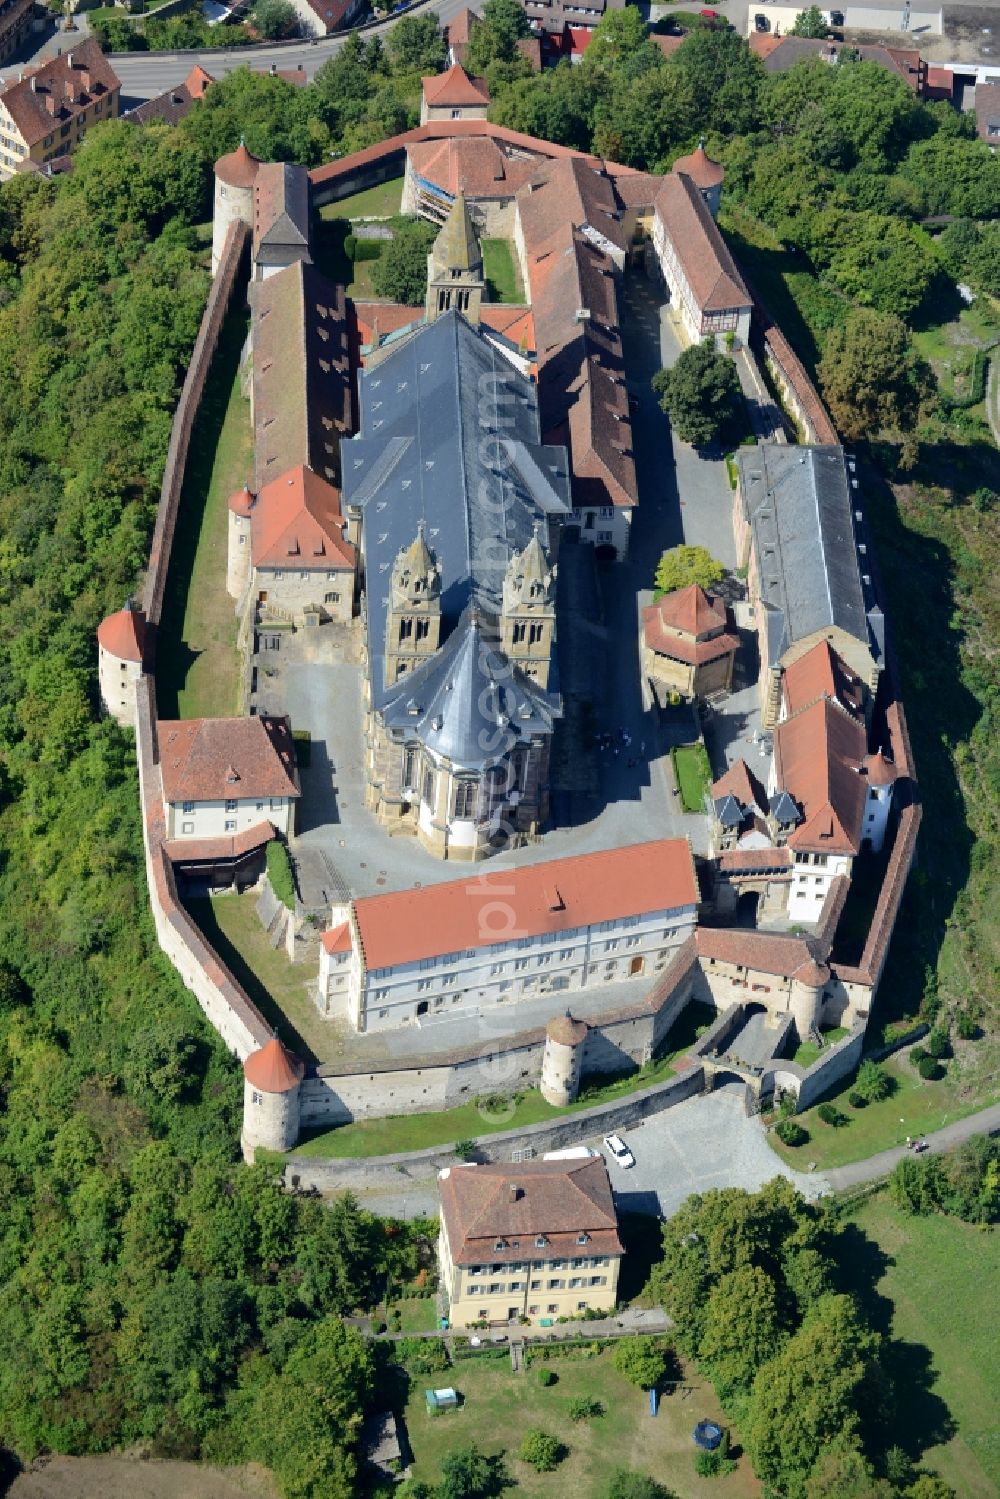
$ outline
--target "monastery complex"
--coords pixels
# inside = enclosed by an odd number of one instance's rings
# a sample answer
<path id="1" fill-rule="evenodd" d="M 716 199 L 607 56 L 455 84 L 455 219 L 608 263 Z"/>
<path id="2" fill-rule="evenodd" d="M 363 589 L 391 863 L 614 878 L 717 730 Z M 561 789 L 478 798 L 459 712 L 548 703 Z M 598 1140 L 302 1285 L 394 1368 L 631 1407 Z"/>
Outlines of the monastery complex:
<path id="1" fill-rule="evenodd" d="M 641 505 L 622 330 L 626 278 L 648 276 L 683 342 L 745 349 L 767 328 L 716 223 L 724 172 L 700 147 L 658 178 L 489 125 L 482 85 L 456 65 L 425 85 L 421 127 L 312 172 L 258 161 L 242 146 L 217 162 L 213 256 L 217 294 L 249 299 L 250 334 L 245 363 L 255 441 L 253 479 L 229 500 L 226 587 L 248 651 L 288 635 L 353 641 L 365 808 L 376 836 L 402 840 L 434 868 L 457 862 L 454 879 L 333 897 L 309 950 L 316 1008 L 358 1037 L 409 1030 L 413 1057 L 394 1068 L 307 1066 L 282 1045 L 203 940 L 190 937 L 177 890 L 255 883 L 272 839 L 296 852 L 305 800 L 289 716 L 155 721 L 156 547 L 142 607 L 128 606 L 99 627 L 100 690 L 109 714 L 137 727 L 153 910 L 162 942 L 246 1069 L 245 1149 L 290 1149 L 302 1127 L 462 1101 L 476 1047 L 433 1060 L 421 1042 L 445 1017 L 485 1017 L 552 1104 L 571 1101 L 585 1072 L 621 1070 L 651 1058 L 690 999 L 711 1003 L 719 1019 L 688 1058 L 710 1088 L 716 1071 L 736 1071 L 757 1096 L 785 1090 L 804 1104 L 857 1064 L 920 814 L 902 710 L 895 693 L 859 476 L 800 367 L 775 354 L 773 377 L 790 394 L 806 438 L 739 449 L 731 520 L 741 592 L 687 587 L 638 608 L 635 662 L 651 704 L 724 705 L 746 640 L 754 642 L 756 712 L 773 753 L 761 774 L 743 757 L 717 770 L 699 813 L 699 839 L 671 836 L 571 855 L 546 856 L 559 737 L 569 720 L 559 646 L 572 626 L 560 580 L 568 549 L 593 548 L 593 561 L 620 568 Z M 436 225 L 422 306 L 354 300 L 316 268 L 315 207 L 401 175 L 403 209 Z M 880 897 L 861 959 L 838 961 L 837 933 L 857 861 L 888 856 Z M 506 240 L 525 292 L 522 305 L 490 302 L 482 238 Z M 470 1213 L 459 1182 L 445 1194 L 450 1267 L 458 1286 Z M 812 1070 L 781 1059 L 831 1025 L 845 1033 Z M 753 1016 L 762 1016 L 770 1051 L 741 1042 Z M 604 1271 L 613 1303 L 616 1245 L 610 1225 Z"/>

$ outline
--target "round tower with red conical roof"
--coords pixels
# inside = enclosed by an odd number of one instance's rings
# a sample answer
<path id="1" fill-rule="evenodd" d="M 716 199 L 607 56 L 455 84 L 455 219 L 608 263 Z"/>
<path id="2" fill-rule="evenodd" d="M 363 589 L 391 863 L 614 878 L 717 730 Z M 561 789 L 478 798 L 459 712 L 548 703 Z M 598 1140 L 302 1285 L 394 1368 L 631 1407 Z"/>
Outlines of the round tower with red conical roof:
<path id="1" fill-rule="evenodd" d="M 261 162 L 249 152 L 242 139 L 237 149 L 219 159 L 214 168 L 215 183 L 213 227 L 212 274 L 216 273 L 221 260 L 227 234 L 232 223 L 238 220 L 252 226 L 254 213 L 254 187 Z"/>
<path id="2" fill-rule="evenodd" d="M 107 710 L 120 724 L 134 726 L 136 709 L 135 688 L 143 672 L 143 657 L 145 637 L 145 615 L 128 601 L 125 607 L 103 619 L 97 630 L 100 696 Z"/>
<path id="3" fill-rule="evenodd" d="M 241 1144 L 244 1157 L 251 1164 L 258 1148 L 283 1152 L 292 1149 L 298 1137 L 300 1118 L 300 1087 L 305 1070 L 304 1063 L 273 1036 L 264 1046 L 249 1055 L 244 1063 L 244 1117 Z"/>
<path id="4" fill-rule="evenodd" d="M 228 502 L 229 519 L 228 526 L 227 590 L 232 599 L 239 600 L 249 579 L 251 570 L 251 512 L 255 497 L 246 485 L 243 489 L 233 493 Z"/>
<path id="5" fill-rule="evenodd" d="M 721 164 L 707 155 L 702 137 L 695 151 L 676 160 L 673 165 L 673 171 L 688 176 L 698 190 L 712 214 L 713 218 L 717 218 L 721 199 L 721 190 L 725 175 L 725 171 Z"/>

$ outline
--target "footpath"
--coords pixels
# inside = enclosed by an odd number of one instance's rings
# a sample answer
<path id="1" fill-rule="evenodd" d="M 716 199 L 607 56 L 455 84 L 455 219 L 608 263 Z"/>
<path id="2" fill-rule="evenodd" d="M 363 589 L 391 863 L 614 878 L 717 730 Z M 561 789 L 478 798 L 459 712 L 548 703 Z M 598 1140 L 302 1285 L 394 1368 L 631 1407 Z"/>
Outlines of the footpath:
<path id="1" fill-rule="evenodd" d="M 856 1162 L 841 1167 L 826 1169 L 822 1173 L 834 1192 L 839 1192 L 880 1179 L 888 1175 L 899 1161 L 909 1154 L 905 1145 L 890 1149 Z M 1000 1132 L 1000 1104 L 996 1104 L 923 1137 L 933 1151 L 945 1150 L 961 1143 L 978 1133 L 990 1135 Z"/>

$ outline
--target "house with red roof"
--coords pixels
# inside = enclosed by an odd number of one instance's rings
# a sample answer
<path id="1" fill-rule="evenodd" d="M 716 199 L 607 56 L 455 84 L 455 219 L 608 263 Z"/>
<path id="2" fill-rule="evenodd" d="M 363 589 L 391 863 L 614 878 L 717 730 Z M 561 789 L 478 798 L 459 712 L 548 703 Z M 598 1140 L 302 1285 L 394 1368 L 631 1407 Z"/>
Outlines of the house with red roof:
<path id="1" fill-rule="evenodd" d="M 731 333 L 743 344 L 749 340 L 752 300 L 733 258 L 713 218 L 712 202 L 717 202 L 718 183 L 707 182 L 700 157 L 695 152 L 693 169 L 705 179 L 703 186 L 684 170 L 677 169 L 663 178 L 655 199 L 652 240 L 659 266 L 681 332 L 693 344 L 709 336 L 718 338 Z"/>
<path id="2" fill-rule="evenodd" d="M 728 691 L 731 685 L 734 659 L 740 643 L 731 614 L 723 600 L 693 584 L 666 594 L 642 610 L 642 670 L 662 698 L 677 700 L 678 695 L 688 701 Z"/>
<path id="3" fill-rule="evenodd" d="M 88 128 L 119 115 L 121 83 L 95 38 L 89 37 L 74 48 L 32 69 L 23 71 L 19 79 L 0 87 L 0 180 L 7 180 L 17 172 L 41 168 L 67 155 L 80 144 Z"/>
<path id="4" fill-rule="evenodd" d="M 690 845 L 686 839 L 669 839 L 509 869 L 502 873 L 362 898 L 333 907 L 331 927 L 321 938 L 319 1002 L 324 1013 L 343 1015 L 359 1031 L 390 1029 L 453 1012 L 487 1010 L 500 1003 L 550 994 L 569 995 L 586 988 L 635 981 L 637 996 L 694 930 L 699 893 Z"/>
<path id="5" fill-rule="evenodd" d="M 239 857 L 253 847 L 267 842 L 278 832 L 289 836 L 294 830 L 295 807 L 301 791 L 289 719 L 262 715 L 237 718 L 159 721 L 156 728 L 168 858 L 185 861 Z"/>
<path id="6" fill-rule="evenodd" d="M 443 73 L 422 78 L 421 124 L 444 120 L 486 120 L 490 98 L 489 90 L 484 80 L 470 76 L 457 62 Z"/>
<path id="7" fill-rule="evenodd" d="M 266 484 L 255 495 L 247 489 L 236 492 L 229 500 L 227 589 L 243 611 L 253 608 L 258 625 L 275 619 L 301 627 L 333 620 L 348 623 L 354 611 L 356 548 L 346 537 L 347 523 L 341 512 L 339 490 L 308 467 L 301 464 Z"/>

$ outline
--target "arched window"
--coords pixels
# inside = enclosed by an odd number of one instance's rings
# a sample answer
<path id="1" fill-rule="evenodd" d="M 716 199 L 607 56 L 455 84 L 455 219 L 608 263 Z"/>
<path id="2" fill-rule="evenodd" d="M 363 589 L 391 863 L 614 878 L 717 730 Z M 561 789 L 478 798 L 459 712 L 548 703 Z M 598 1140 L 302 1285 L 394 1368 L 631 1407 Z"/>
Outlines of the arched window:
<path id="1" fill-rule="evenodd" d="M 470 779 L 463 779 L 455 782 L 454 801 L 454 817 L 458 820 L 466 820 L 473 819 L 476 815 L 479 797 L 479 788 L 478 781 Z"/>

